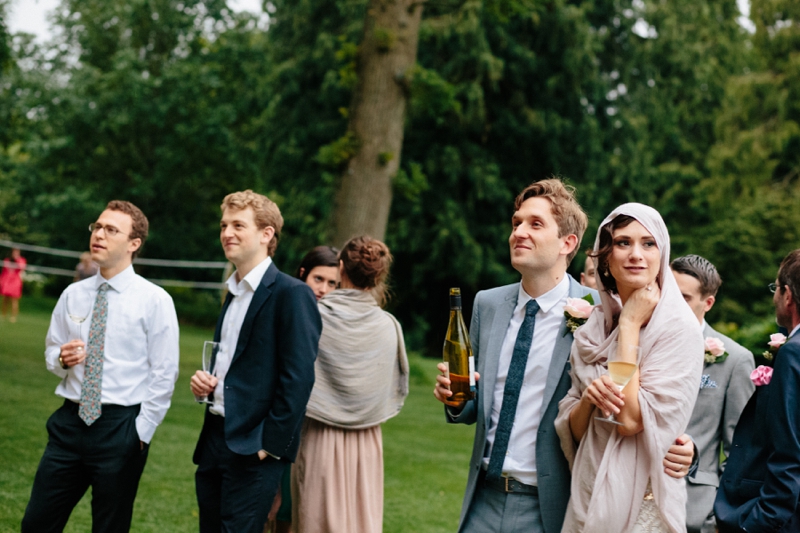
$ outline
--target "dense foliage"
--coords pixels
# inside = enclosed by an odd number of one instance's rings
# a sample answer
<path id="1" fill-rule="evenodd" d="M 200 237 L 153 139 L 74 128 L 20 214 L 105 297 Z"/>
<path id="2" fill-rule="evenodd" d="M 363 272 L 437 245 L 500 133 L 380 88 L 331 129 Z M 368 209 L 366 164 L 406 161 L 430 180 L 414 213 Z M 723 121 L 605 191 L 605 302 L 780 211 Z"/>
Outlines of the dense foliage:
<path id="1" fill-rule="evenodd" d="M 735 3 L 728 0 L 572 0 L 455 0 L 425 2 L 416 69 L 405 74 L 410 98 L 403 149 L 386 240 L 395 254 L 392 309 L 403 322 L 412 347 L 436 347 L 446 325 L 447 286 L 460 285 L 466 294 L 517 279 L 508 264 L 507 237 L 514 194 L 529 182 L 556 173 L 573 183 L 592 220 L 583 247 L 591 245 L 598 221 L 617 204 L 634 199 L 661 210 L 673 236 L 673 254 L 698 253 L 715 262 L 726 280 L 710 321 L 763 324 L 770 311 L 769 284 L 783 255 L 800 244 L 800 9 L 793 0 L 752 0 L 755 35 L 739 27 Z M 219 202 L 225 193 L 248 187 L 266 193 L 280 204 L 287 222 L 276 262 L 290 273 L 306 249 L 328 241 L 339 175 L 356 148 L 346 132 L 366 0 L 276 0 L 264 3 L 270 20 L 228 10 L 223 0 L 64 0 L 54 20 L 61 30 L 52 42 L 39 46 L 23 35 L 7 36 L 0 24 L 0 52 L 10 50 L 0 89 L 0 236 L 77 250 L 86 243 L 85 225 L 112 196 L 133 200 L 145 210 L 153 225 L 145 256 L 181 259 L 220 259 L 216 228 Z M 180 276 L 214 280 L 218 273 L 186 272 Z"/>

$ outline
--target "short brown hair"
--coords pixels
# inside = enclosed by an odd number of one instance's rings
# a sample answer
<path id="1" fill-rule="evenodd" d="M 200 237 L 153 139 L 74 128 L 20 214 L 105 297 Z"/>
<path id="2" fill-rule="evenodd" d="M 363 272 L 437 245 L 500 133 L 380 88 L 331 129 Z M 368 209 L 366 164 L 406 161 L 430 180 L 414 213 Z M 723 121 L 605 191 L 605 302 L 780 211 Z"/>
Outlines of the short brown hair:
<path id="1" fill-rule="evenodd" d="M 339 257 L 343 264 L 345 274 L 355 286 L 361 289 L 371 289 L 381 307 L 387 299 L 387 287 L 386 283 L 393 258 L 388 247 L 382 242 L 369 236 L 365 235 L 350 239 L 339 253 Z"/>
<path id="2" fill-rule="evenodd" d="M 779 286 L 777 290 L 783 290 L 783 286 L 788 286 L 792 292 L 792 297 L 798 313 L 800 313 L 800 248 L 789 253 L 781 262 L 777 278 Z"/>
<path id="3" fill-rule="evenodd" d="M 573 234 L 577 236 L 578 242 L 575 248 L 567 257 L 568 265 L 576 255 L 581 241 L 588 225 L 588 217 L 575 198 L 575 188 L 564 184 L 560 179 L 552 178 L 532 183 L 527 187 L 516 197 L 514 207 L 518 211 L 523 202 L 530 198 L 537 197 L 547 198 L 551 204 L 551 210 L 559 229 L 559 238 Z"/>
<path id="4" fill-rule="evenodd" d="M 139 248 L 132 253 L 132 258 L 136 258 L 141 251 L 148 235 L 149 227 L 149 223 L 147 218 L 139 208 L 130 202 L 118 200 L 112 200 L 106 205 L 106 210 L 121 212 L 130 216 L 132 220 L 132 231 L 128 236 L 129 240 L 140 239 L 141 241 Z"/>
<path id="5" fill-rule="evenodd" d="M 698 255 L 691 254 L 674 259 L 671 263 L 670 266 L 673 271 L 691 276 L 697 279 L 700 283 L 700 288 L 702 296 L 715 296 L 722 283 L 721 277 L 713 264 L 704 258 Z"/>
<path id="6" fill-rule="evenodd" d="M 275 203 L 265 196 L 254 192 L 250 189 L 229 194 L 222 200 L 221 209 L 224 212 L 228 208 L 235 210 L 242 210 L 249 207 L 253 209 L 255 217 L 256 224 L 259 229 L 263 229 L 267 227 L 273 227 L 275 231 L 273 237 L 269 242 L 267 251 L 269 256 L 273 256 L 278 245 L 281 232 L 284 221 L 279 208 Z"/>

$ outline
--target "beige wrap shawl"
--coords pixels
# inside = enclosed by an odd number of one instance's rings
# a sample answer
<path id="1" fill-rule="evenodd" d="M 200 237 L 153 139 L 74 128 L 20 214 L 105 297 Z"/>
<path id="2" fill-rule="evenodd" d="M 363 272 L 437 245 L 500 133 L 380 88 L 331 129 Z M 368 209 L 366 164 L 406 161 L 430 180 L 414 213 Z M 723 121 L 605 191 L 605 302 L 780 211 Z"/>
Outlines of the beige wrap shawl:
<path id="1" fill-rule="evenodd" d="M 702 370 L 704 343 L 697 320 L 683 299 L 669 266 L 670 243 L 666 226 L 656 210 L 641 204 L 632 203 L 619 206 L 602 223 L 600 228 L 621 214 L 632 216 L 654 236 L 661 254 L 660 272 L 657 279 L 661 289 L 661 297 L 648 324 L 641 330 L 639 343 L 641 347 L 639 400 L 644 430 L 635 436 L 621 437 L 614 425 L 591 419 L 587 431 L 579 445 L 574 442 L 569 427 L 569 414 L 578 404 L 585 388 L 595 379 L 606 372 L 607 357 L 618 336 L 615 321 L 621 311 L 621 301 L 606 291 L 598 280 L 602 305 L 595 308 L 587 322 L 575 332 L 571 356 L 572 387 L 565 398 L 561 400 L 555 425 L 564 452 L 572 468 L 571 496 L 562 532 L 603 533 L 625 533 L 631 531 L 637 519 L 649 479 L 662 519 L 672 533 L 685 532 L 685 481 L 665 475 L 662 461 L 672 443 L 685 431 L 696 399 Z M 599 229 L 595 249 L 599 247 Z"/>
<path id="2" fill-rule="evenodd" d="M 347 429 L 360 429 L 375 426 L 398 414 L 408 393 L 408 363 L 401 326 L 392 315 L 382 310 L 369 292 L 355 289 L 338 289 L 324 296 L 318 303 L 323 325 L 315 367 L 315 382 L 307 408 L 306 416 L 329 425 Z"/>

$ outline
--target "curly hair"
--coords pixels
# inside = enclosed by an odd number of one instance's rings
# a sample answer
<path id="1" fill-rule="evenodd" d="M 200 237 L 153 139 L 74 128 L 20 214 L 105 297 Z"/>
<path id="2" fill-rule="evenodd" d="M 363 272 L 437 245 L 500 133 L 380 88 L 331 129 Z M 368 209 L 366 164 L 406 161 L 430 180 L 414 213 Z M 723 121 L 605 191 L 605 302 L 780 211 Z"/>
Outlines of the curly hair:
<path id="1" fill-rule="evenodd" d="M 267 252 L 270 257 L 274 256 L 279 241 L 282 228 L 284 221 L 279 208 L 272 200 L 265 196 L 254 192 L 250 189 L 229 194 L 222 200 L 221 209 L 223 212 L 228 208 L 235 210 L 242 210 L 249 207 L 253 209 L 255 217 L 256 224 L 259 229 L 263 229 L 267 227 L 273 227 L 274 231 L 274 235 L 268 245 Z"/>

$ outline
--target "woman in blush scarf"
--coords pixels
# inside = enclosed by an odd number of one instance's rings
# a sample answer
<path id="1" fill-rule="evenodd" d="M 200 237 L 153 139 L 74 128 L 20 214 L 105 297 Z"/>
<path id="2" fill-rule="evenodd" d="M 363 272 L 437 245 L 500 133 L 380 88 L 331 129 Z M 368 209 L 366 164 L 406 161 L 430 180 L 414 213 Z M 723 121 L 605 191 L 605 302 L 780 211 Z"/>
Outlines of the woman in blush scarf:
<path id="1" fill-rule="evenodd" d="M 596 273 L 601 301 L 585 324 L 575 332 L 571 358 L 572 388 L 560 404 L 556 427 L 566 456 L 572 465 L 571 496 L 562 532 L 575 533 L 685 533 L 685 480 L 668 476 L 663 470 L 662 459 L 677 435 L 681 434 L 688 423 L 698 391 L 704 351 L 703 339 L 695 318 L 684 301 L 669 267 L 669 237 L 665 224 L 656 210 L 641 204 L 632 203 L 619 206 L 602 223 L 595 243 Z M 620 393 L 607 374 L 607 360 L 618 347 L 622 350 L 640 350 L 638 371 Z M 613 412 L 621 426 L 594 419 Z"/>

